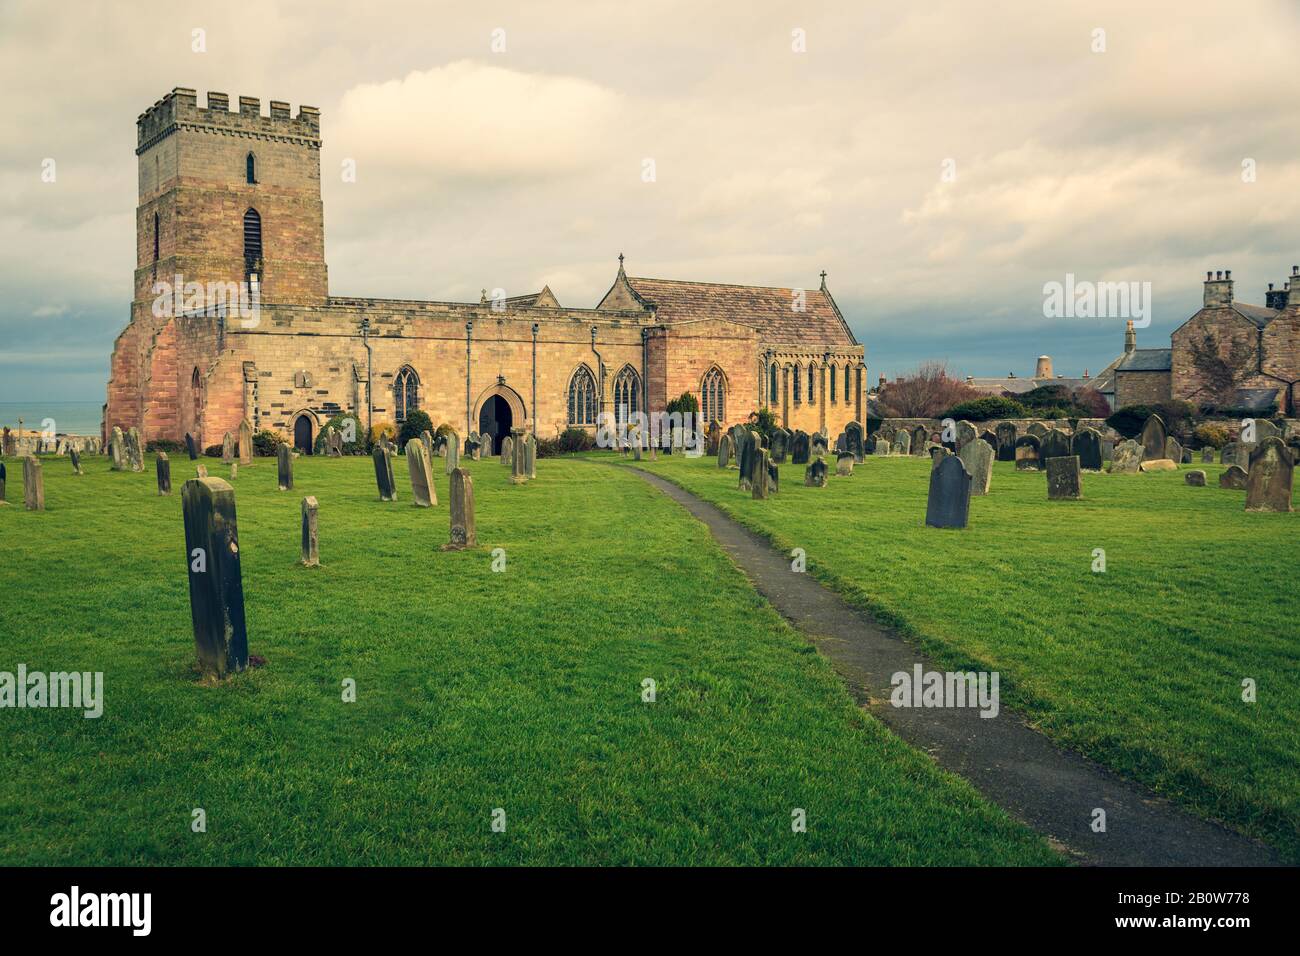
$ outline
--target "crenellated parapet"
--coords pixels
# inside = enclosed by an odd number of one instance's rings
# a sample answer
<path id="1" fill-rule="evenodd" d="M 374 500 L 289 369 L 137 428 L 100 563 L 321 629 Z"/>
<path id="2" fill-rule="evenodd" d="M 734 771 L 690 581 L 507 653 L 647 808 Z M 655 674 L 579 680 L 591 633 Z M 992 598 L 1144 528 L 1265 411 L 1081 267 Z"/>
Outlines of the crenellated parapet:
<path id="1" fill-rule="evenodd" d="M 320 111 L 315 107 L 302 105 L 294 116 L 289 103 L 276 100 L 269 101 L 269 115 L 262 114 L 260 99 L 253 97 L 239 96 L 237 111 L 231 111 L 229 95 L 218 92 L 208 92 L 203 108 L 198 105 L 197 94 L 193 89 L 176 87 L 137 118 L 138 137 L 137 155 L 178 130 L 187 129 L 228 136 L 295 143 L 316 148 L 320 146 Z"/>

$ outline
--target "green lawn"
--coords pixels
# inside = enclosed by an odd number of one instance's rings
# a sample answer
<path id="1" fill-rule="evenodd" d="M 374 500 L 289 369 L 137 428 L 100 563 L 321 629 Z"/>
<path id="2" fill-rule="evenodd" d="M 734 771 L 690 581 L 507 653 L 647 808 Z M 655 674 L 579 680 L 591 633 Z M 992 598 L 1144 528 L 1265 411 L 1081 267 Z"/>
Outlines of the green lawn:
<path id="1" fill-rule="evenodd" d="M 45 459 L 46 513 L 23 511 L 20 464 L 9 459 L 9 507 L 0 507 L 0 671 L 104 671 L 106 704 L 98 721 L 67 710 L 0 710 L 0 864 L 1052 864 L 1061 860 L 1045 843 L 857 709 L 827 663 L 752 591 L 699 524 L 632 473 L 582 462 L 542 460 L 537 481 L 515 489 L 498 462 L 474 463 L 480 548 L 440 554 L 449 533 L 443 460 L 434 460 L 440 505 L 431 511 L 412 507 L 404 459 L 396 461 L 400 501 L 379 503 L 370 459 L 299 459 L 294 492 L 278 493 L 272 460 L 242 469 L 235 485 L 251 651 L 269 663 L 214 687 L 195 674 L 179 490 L 194 466 L 174 454 L 172 497 L 156 496 L 151 455 L 143 474 L 111 473 L 104 458 L 86 458 L 86 476 L 74 478 L 67 460 Z M 321 569 L 298 566 L 300 498 L 320 499 Z M 807 810 L 808 832 L 791 833 L 792 809 Z M 206 810 L 207 833 L 191 832 L 192 810 Z M 657 680 L 657 702 L 642 703 L 641 682 Z M 357 703 L 341 701 L 343 679 L 357 681 Z M 506 812 L 506 832 L 491 831 L 493 809 Z M 506 571 L 490 570 L 496 547 L 506 551 Z"/>
<path id="2" fill-rule="evenodd" d="M 924 523 L 930 459 L 868 457 L 849 478 L 832 477 L 826 489 L 803 487 L 804 466 L 782 465 L 780 494 L 763 502 L 737 490 L 737 471 L 719 471 L 711 458 L 687 460 L 679 456 L 641 464 L 712 501 L 783 548 L 804 547 L 811 572 L 910 637 L 940 662 L 957 669 L 999 670 L 1003 701 L 1017 707 L 1050 736 L 1194 809 L 1263 839 L 1300 862 L 1300 591 L 1295 583 L 1300 514 L 1245 514 L 1244 493 L 1218 489 L 1219 465 L 1186 465 L 1178 472 L 1131 476 L 1084 474 L 1084 501 L 1048 502 L 1043 474 L 1016 472 L 1011 464 L 996 464 L 990 496 L 973 498 L 966 531 L 928 529 Z M 1185 486 L 1184 473 L 1195 467 L 1207 471 L 1208 488 Z M 1258 685 L 1258 703 L 1242 702 L 1242 681 L 1250 677 Z M 1092 572 L 1096 548 L 1105 549 L 1106 572 Z"/>

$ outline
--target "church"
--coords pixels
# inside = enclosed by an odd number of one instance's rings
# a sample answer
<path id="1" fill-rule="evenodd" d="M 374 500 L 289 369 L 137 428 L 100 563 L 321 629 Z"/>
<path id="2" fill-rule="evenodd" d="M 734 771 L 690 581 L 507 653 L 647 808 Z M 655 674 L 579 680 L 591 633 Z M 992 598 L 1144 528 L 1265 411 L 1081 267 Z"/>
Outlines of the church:
<path id="1" fill-rule="evenodd" d="M 193 89 L 176 88 L 138 117 L 137 263 L 129 323 L 114 342 L 103 429 L 138 427 L 144 439 L 180 441 L 189 432 L 204 446 L 217 444 L 246 418 L 255 430 L 270 429 L 310 455 L 318 432 L 333 415 L 351 412 L 364 425 L 401 422 L 418 408 L 439 424 L 489 435 L 494 447 L 514 427 L 549 438 L 572 426 L 595 432 L 598 422 L 623 421 L 634 412 L 661 412 L 669 401 L 689 391 L 698 399 L 703 423 L 735 424 L 765 406 L 789 429 L 839 431 L 865 414 L 866 357 L 826 285 L 825 272 L 812 288 L 751 286 L 629 276 L 621 253 L 610 288 L 595 308 L 566 307 L 548 287 L 527 295 L 482 297 L 473 303 L 331 296 L 325 259 L 318 109 L 272 100 L 265 115 L 257 98 L 240 96 L 233 111 L 227 95 L 210 91 L 202 108 Z"/>

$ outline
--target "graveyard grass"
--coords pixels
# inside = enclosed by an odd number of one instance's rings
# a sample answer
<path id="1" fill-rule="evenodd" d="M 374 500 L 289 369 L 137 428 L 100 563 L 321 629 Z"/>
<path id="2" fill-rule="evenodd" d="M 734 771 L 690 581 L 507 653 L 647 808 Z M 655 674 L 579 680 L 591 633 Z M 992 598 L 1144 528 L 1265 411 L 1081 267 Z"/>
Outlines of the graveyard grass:
<path id="1" fill-rule="evenodd" d="M 866 457 L 850 477 L 831 476 L 825 489 L 803 487 L 804 465 L 782 464 L 780 493 L 762 502 L 737 489 L 738 471 L 719 471 L 714 458 L 662 457 L 639 464 L 716 505 L 784 550 L 805 548 L 809 572 L 913 641 L 945 669 L 1000 671 L 1002 699 L 1054 739 L 1133 779 L 1137 779 L 1204 817 L 1221 820 L 1276 847 L 1293 861 L 1300 861 L 1300 598 L 1295 586 L 1292 557 L 1300 530 L 1300 514 L 1245 513 L 1243 492 L 1217 488 L 1224 465 L 1196 463 L 1172 472 L 1121 476 L 1084 472 L 1082 501 L 1047 501 L 1044 472 L 1017 472 L 1011 463 L 995 463 L 989 496 L 972 498 L 967 530 L 924 527 L 930 458 Z M 1207 487 L 1186 486 L 1183 475 L 1195 468 L 1207 472 Z M 1245 678 L 1257 682 L 1258 702 L 1242 702 Z M 1105 573 L 1093 573 L 1094 549 L 1105 550 Z"/>
<path id="2" fill-rule="evenodd" d="M 441 458 L 432 462 L 439 506 L 413 508 L 404 457 L 395 462 L 398 501 L 379 502 L 371 458 L 296 460 L 294 491 L 278 492 L 274 459 L 260 459 L 234 479 L 251 652 L 269 662 L 218 685 L 199 680 L 190 619 L 180 491 L 195 466 L 174 454 L 172 497 L 157 496 L 152 459 L 141 473 L 111 473 L 106 458 L 86 456 L 80 478 L 65 459 L 45 459 L 46 513 L 25 512 L 11 459 L 8 507 L 0 507 L 0 671 L 103 671 L 104 715 L 95 721 L 69 710 L 0 710 L 0 864 L 1059 864 L 1062 856 L 855 706 L 827 663 L 758 596 L 697 523 L 631 472 L 574 461 L 539 461 L 537 480 L 515 489 L 497 461 L 473 462 L 480 548 L 448 554 L 447 480 Z M 320 569 L 299 565 L 300 501 L 307 494 L 319 499 Z M 807 833 L 792 833 L 792 809 L 807 810 Z M 642 679 L 657 680 L 657 702 L 642 703 Z M 491 572 L 492 549 L 505 548 L 506 571 Z M 344 678 L 356 680 L 357 702 L 341 701 Z M 506 832 L 491 831 L 493 809 L 505 809 Z M 190 828 L 195 807 L 206 811 L 206 833 Z M 216 459 L 203 459 L 214 478 L 229 475 Z"/>

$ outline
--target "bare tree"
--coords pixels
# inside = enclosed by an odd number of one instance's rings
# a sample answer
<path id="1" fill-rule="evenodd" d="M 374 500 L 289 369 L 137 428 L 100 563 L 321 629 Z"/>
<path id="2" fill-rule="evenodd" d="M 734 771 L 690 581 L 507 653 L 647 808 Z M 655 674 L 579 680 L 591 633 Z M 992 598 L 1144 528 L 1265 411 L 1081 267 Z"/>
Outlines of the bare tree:
<path id="1" fill-rule="evenodd" d="M 932 418 L 959 403 L 981 397 L 981 393 L 949 375 L 943 363 L 925 362 L 915 371 L 886 384 L 880 391 L 877 398 L 878 404 L 886 416 L 904 418 Z"/>

